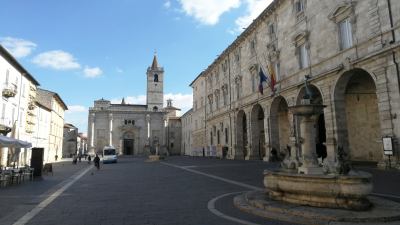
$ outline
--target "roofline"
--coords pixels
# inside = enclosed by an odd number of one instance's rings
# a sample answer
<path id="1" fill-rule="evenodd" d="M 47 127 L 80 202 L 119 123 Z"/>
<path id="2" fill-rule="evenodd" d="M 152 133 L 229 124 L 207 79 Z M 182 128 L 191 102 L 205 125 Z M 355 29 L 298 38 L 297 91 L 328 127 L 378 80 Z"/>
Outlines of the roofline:
<path id="1" fill-rule="evenodd" d="M 147 107 L 147 105 L 135 104 L 111 104 L 109 105 L 118 106 L 134 106 Z"/>
<path id="2" fill-rule="evenodd" d="M 45 109 L 47 111 L 51 112 L 51 109 L 40 103 L 41 102 L 36 101 L 36 104 L 41 108 Z"/>
<path id="3" fill-rule="evenodd" d="M 37 86 L 40 86 L 39 82 L 21 65 L 6 49 L 0 44 L 0 54 L 11 64 L 24 76 L 27 78 Z"/>
<path id="4" fill-rule="evenodd" d="M 191 108 L 182 115 L 180 116 L 182 117 L 191 112 L 193 112 L 193 108 Z"/>
<path id="5" fill-rule="evenodd" d="M 58 94 L 58 93 L 48 90 L 40 88 L 38 88 L 38 89 L 49 92 L 56 98 L 56 101 L 57 99 L 62 106 L 63 106 L 64 110 L 68 110 L 68 108 L 64 101 L 62 99 Z"/>
<path id="6" fill-rule="evenodd" d="M 203 74 L 207 73 L 214 68 L 215 65 L 223 58 L 224 58 L 229 55 L 232 51 L 234 49 L 247 37 L 253 32 L 262 21 L 264 19 L 282 2 L 286 0 L 273 0 L 260 14 L 232 43 L 226 48 L 225 48 L 219 56 L 201 73 L 195 78 L 189 86 L 193 86 L 191 85 Z"/>

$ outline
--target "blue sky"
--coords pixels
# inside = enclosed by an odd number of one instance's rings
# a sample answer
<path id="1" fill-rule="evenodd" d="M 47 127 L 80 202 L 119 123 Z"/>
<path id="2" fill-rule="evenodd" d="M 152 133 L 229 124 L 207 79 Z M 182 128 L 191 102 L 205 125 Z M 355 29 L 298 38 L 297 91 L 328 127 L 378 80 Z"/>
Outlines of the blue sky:
<path id="1" fill-rule="evenodd" d="M 189 85 L 193 79 L 213 61 L 259 13 L 269 4 L 272 0 L 153 0 L 149 1 L 127 0 L 36 0 L 4 0 L 0 9 L 0 43 L 10 51 L 17 59 L 40 83 L 41 87 L 58 93 L 71 110 L 66 111 L 65 119 L 79 128 L 80 132 L 87 133 L 87 124 L 88 108 L 93 105 L 94 100 L 104 98 L 118 103 L 124 96 L 129 103 L 145 104 L 146 84 L 146 69 L 151 64 L 154 52 L 157 51 L 158 60 L 165 70 L 164 95 L 174 100 L 173 104 L 184 112 L 190 108 L 192 103 L 192 91 Z"/>

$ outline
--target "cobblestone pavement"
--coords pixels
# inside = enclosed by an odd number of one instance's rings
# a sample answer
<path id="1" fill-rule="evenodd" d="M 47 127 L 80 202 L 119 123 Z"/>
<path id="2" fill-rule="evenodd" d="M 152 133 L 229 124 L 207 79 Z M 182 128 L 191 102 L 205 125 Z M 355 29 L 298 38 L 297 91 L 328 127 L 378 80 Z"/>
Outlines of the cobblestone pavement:
<path id="1" fill-rule="evenodd" d="M 290 224 L 282 222 L 269 220 L 244 213 L 233 207 L 232 199 L 237 193 L 263 187 L 262 180 L 263 169 L 277 167 L 277 164 L 267 163 L 260 161 L 221 160 L 217 159 L 182 157 L 170 157 L 161 162 L 146 163 L 144 158 L 120 158 L 117 164 L 102 164 L 99 171 L 93 168 L 70 186 L 27 223 L 32 225 L 61 224 L 136 224 L 141 225 L 186 224 L 219 224 L 223 225 L 234 224 Z M 12 224 L 28 212 L 33 209 L 51 194 L 68 184 L 69 178 L 75 174 L 81 173 L 89 165 L 84 162 L 73 166 L 69 161 L 54 165 L 54 176 L 46 176 L 41 180 L 26 183 L 16 186 L 0 189 L 0 225 Z M 368 168 L 362 168 L 374 173 L 375 193 L 391 196 L 393 200 L 400 201 L 400 173 L 396 171 L 384 171 Z"/>

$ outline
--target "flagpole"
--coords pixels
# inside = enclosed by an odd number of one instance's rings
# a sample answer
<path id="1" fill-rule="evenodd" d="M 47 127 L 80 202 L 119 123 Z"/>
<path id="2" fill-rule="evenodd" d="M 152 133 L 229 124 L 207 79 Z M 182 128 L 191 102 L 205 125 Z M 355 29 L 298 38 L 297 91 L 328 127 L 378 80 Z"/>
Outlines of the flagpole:
<path id="1" fill-rule="evenodd" d="M 258 55 L 255 47 L 254 50 L 256 56 L 256 60 L 259 65 L 260 65 L 261 69 L 265 70 L 264 71 L 268 71 L 269 74 L 269 70 L 266 70 L 264 69 L 262 64 L 260 60 L 258 59 Z M 269 78 L 270 80 L 270 82 L 266 82 L 268 86 L 272 89 L 270 84 L 271 80 L 271 78 Z"/>

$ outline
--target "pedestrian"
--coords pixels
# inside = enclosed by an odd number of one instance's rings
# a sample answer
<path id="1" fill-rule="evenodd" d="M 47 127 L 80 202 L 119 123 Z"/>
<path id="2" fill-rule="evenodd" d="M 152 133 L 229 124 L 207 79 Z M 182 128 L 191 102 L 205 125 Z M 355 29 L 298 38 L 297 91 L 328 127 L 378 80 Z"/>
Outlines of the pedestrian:
<path id="1" fill-rule="evenodd" d="M 82 155 L 80 154 L 79 153 L 78 158 L 79 162 L 81 162 Z"/>
<path id="2" fill-rule="evenodd" d="M 94 161 L 94 163 L 98 170 L 100 169 L 100 159 L 98 155 L 96 153 L 96 155 L 93 161 Z"/>
<path id="3" fill-rule="evenodd" d="M 91 164 L 91 157 L 92 156 L 88 155 L 87 160 L 88 160 L 88 164 Z"/>
<path id="4" fill-rule="evenodd" d="M 55 161 L 57 161 L 58 157 L 57 153 L 55 156 Z"/>

